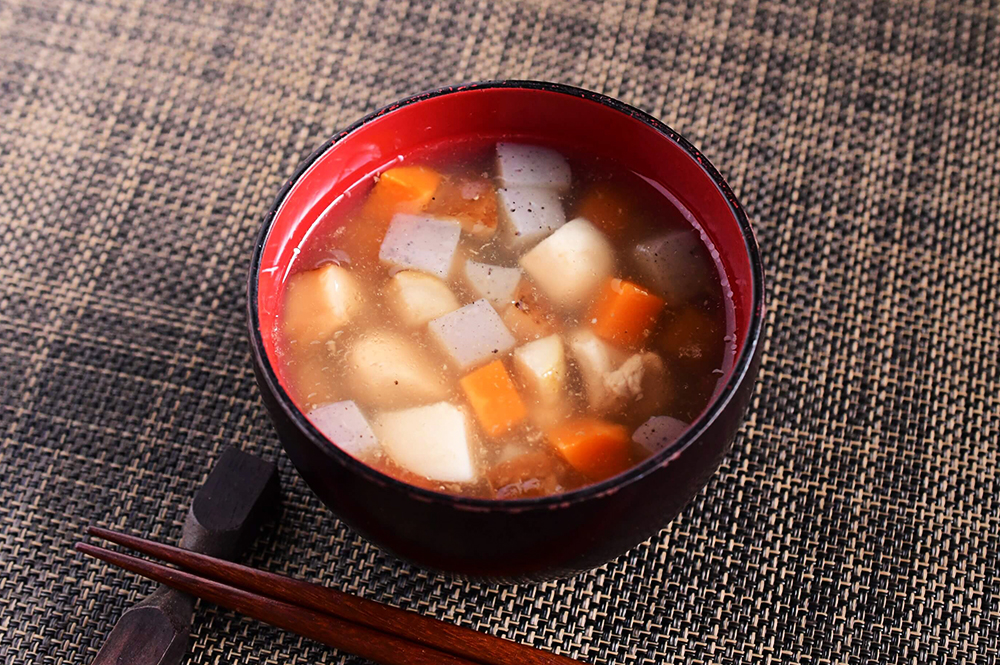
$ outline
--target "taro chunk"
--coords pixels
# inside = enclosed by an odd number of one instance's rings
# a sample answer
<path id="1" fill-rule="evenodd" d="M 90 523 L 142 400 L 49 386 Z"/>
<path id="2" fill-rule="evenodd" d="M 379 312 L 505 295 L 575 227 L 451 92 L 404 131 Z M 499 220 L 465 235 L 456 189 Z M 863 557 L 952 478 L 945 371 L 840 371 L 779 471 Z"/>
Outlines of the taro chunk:
<path id="1" fill-rule="evenodd" d="M 675 418 L 667 416 L 656 416 L 649 419 L 634 432 L 631 438 L 649 453 L 654 454 L 662 450 L 674 442 L 687 429 L 688 424 Z"/>
<path id="2" fill-rule="evenodd" d="M 599 286 L 609 278 L 614 267 L 614 250 L 608 241 L 594 225 L 582 218 L 577 218 L 564 225 L 522 257 L 520 263 L 524 270 L 555 305 L 564 309 L 577 309 L 588 303 Z"/>
<path id="3" fill-rule="evenodd" d="M 342 450 L 355 458 L 364 459 L 378 456 L 380 452 L 378 442 L 367 420 L 353 401 L 343 401 L 321 406 L 309 412 L 308 417 L 314 426 L 328 439 Z"/>
<path id="4" fill-rule="evenodd" d="M 538 401 L 542 406 L 549 406 L 559 403 L 562 399 L 567 372 L 563 344 L 560 336 L 555 334 L 526 344 L 514 350 L 514 367 L 519 380 Z"/>
<path id="5" fill-rule="evenodd" d="M 290 279 L 286 290 L 284 313 L 284 331 L 288 338 L 299 343 L 309 343 L 323 340 L 347 324 L 350 319 L 362 309 L 364 301 L 357 280 L 345 269 L 336 265 L 328 265 L 321 268 L 297 274 Z"/>
<path id="6" fill-rule="evenodd" d="M 709 263 L 704 255 L 705 248 L 696 231 L 692 229 L 670 231 L 640 243 L 633 248 L 633 259 L 636 266 L 646 279 L 648 284 L 665 297 L 671 305 L 676 305 L 688 300 L 710 281 Z"/>
<path id="7" fill-rule="evenodd" d="M 382 262 L 396 268 L 419 270 L 444 279 L 449 274 L 462 228 L 456 220 L 419 215 L 397 214 L 392 220 L 381 246 L 379 257 Z"/>
<path id="8" fill-rule="evenodd" d="M 521 273 L 520 269 L 492 265 L 469 260 L 465 262 L 464 271 L 465 281 L 476 297 L 488 300 L 493 305 L 499 308 L 514 301 L 514 295 L 521 278 Z"/>
<path id="9" fill-rule="evenodd" d="M 500 358 L 514 346 L 515 340 L 504 324 L 500 317 L 486 299 L 480 299 L 471 304 L 429 322 L 430 333 L 453 363 L 464 371 L 490 360 Z"/>
<path id="10" fill-rule="evenodd" d="M 498 190 L 501 224 L 501 238 L 506 247 L 515 252 L 520 252 L 530 247 L 566 223 L 565 213 L 557 193 L 551 190 L 533 188 L 511 187 Z"/>
<path id="11" fill-rule="evenodd" d="M 503 185 L 509 187 L 514 186 L 544 188 L 560 191 L 568 190 L 571 183 L 571 172 L 569 164 L 562 155 L 551 149 L 528 145 L 509 143 L 497 143 L 497 168 L 499 179 Z"/>
<path id="12" fill-rule="evenodd" d="M 597 413 L 605 413 L 615 405 L 615 397 L 605 384 L 605 379 L 612 374 L 626 360 L 626 355 L 622 352 L 606 343 L 588 329 L 574 331 L 568 338 L 570 352 L 583 380 L 589 406 Z"/>
<path id="13" fill-rule="evenodd" d="M 444 482 L 471 482 L 475 476 L 470 447 L 470 437 L 465 416 L 460 409 L 444 401 L 436 404 L 380 414 L 375 420 L 375 430 L 387 454 L 398 464 L 409 471 L 429 479 Z"/>
<path id="14" fill-rule="evenodd" d="M 374 406 L 391 407 L 433 402 L 444 398 L 447 390 L 438 365 L 432 363 L 424 356 L 413 342 L 397 334 L 385 331 L 377 331 L 364 334 L 347 350 L 348 380 L 353 395 L 363 403 Z"/>
<path id="15" fill-rule="evenodd" d="M 436 277 L 415 271 L 406 270 L 398 273 L 390 279 L 385 291 L 386 300 L 399 320 L 408 327 L 419 327 L 432 320 L 459 308 L 459 301 L 445 283 Z"/>

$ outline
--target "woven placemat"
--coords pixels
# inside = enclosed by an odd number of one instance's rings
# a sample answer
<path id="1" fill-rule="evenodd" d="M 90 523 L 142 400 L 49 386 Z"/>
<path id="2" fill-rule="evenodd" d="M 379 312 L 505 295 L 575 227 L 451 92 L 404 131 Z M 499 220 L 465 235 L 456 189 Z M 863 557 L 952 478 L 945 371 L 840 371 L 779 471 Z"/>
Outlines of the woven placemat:
<path id="1" fill-rule="evenodd" d="M 284 519 L 258 541 L 249 562 L 599 663 L 994 663 L 1000 648 L 998 441 L 1000 437 L 1000 4 L 992 2 L 570 1 L 270 2 L 0 0 L 0 634 L 0 662 L 12 663 L 90 662 L 115 618 L 150 586 L 74 554 L 70 548 L 88 521 L 176 539 L 189 499 L 227 443 L 280 462 L 287 501 Z M 649 111 L 686 135 L 721 168 L 755 220 L 770 282 L 767 346 L 751 413 L 720 473 L 670 527 L 610 565 L 567 581 L 540 585 L 484 586 L 440 578 L 387 557 L 343 526 L 311 495 L 281 452 L 256 393 L 244 330 L 244 281 L 254 234 L 273 196 L 300 160 L 336 129 L 395 98 L 447 83 L 501 77 L 549 79 L 599 90 Z M 358 660 L 211 606 L 199 605 L 190 663 L 354 663 Z"/>

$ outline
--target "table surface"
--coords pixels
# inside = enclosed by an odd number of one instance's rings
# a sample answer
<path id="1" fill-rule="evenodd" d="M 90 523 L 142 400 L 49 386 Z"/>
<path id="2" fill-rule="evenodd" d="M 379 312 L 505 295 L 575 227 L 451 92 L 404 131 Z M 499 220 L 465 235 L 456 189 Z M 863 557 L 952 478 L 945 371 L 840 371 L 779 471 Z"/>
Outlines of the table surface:
<path id="1" fill-rule="evenodd" d="M 0 0 L 0 608 L 0 662 L 89 662 L 117 616 L 150 586 L 69 551 L 90 521 L 162 538 L 177 538 L 189 499 L 223 446 L 232 443 L 280 463 L 287 501 L 284 519 L 257 542 L 249 562 L 600 663 L 741 663 L 996 662 L 1000 637 L 998 454 L 1000 354 L 1000 6 L 993 2 L 574 1 L 240 2 Z M 550 79 L 603 91 L 654 114 L 690 138 L 724 173 L 756 222 L 770 286 L 766 350 L 751 412 L 719 474 L 670 527 L 610 565 L 567 581 L 537 585 L 487 586 L 446 579 L 404 564 L 370 546 L 320 506 L 282 454 L 257 396 L 244 335 L 244 281 L 254 234 L 276 192 L 301 159 L 338 128 L 396 98 L 446 83 L 504 77 Z M 199 606 L 190 663 L 350 663 L 353 658 L 214 607 Z"/>

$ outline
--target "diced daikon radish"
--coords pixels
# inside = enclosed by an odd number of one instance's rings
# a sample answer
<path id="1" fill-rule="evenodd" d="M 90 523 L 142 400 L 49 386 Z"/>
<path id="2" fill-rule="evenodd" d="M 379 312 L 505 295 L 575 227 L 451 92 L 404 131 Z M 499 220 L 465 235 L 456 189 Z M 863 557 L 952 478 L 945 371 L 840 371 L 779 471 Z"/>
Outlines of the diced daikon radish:
<path id="1" fill-rule="evenodd" d="M 374 428 L 385 451 L 397 464 L 414 473 L 432 480 L 447 482 L 471 482 L 476 476 L 470 449 L 470 434 L 465 414 L 458 408 L 446 402 L 398 411 L 382 413 L 375 418 Z"/>
<path id="2" fill-rule="evenodd" d="M 324 405 L 312 410 L 308 414 L 308 418 L 323 435 L 345 452 L 358 459 L 369 459 L 380 454 L 378 442 L 368 422 L 354 401 L 349 400 Z"/>
<path id="3" fill-rule="evenodd" d="M 393 218 L 382 242 L 379 257 L 382 262 L 396 268 L 420 270 L 443 279 L 449 274 L 461 232 L 461 226 L 457 220 L 423 215 L 397 214 Z"/>
<path id="4" fill-rule="evenodd" d="M 497 313 L 487 300 L 481 299 L 432 321 L 428 325 L 432 336 L 455 365 L 461 369 L 466 370 L 489 360 L 500 358 L 514 346 L 515 340 Z"/>
<path id="5" fill-rule="evenodd" d="M 498 189 L 501 226 L 500 236 L 505 246 L 515 253 L 525 250 L 563 226 L 566 222 L 564 209 L 557 193 L 552 190 L 535 188 L 512 187 Z"/>
<path id="6" fill-rule="evenodd" d="M 626 354 L 603 341 L 587 328 L 574 331 L 568 337 L 568 344 L 571 354 L 583 380 L 589 406 L 598 414 L 603 414 L 613 407 L 615 400 L 613 395 L 605 384 L 605 378 L 623 363 L 626 358 Z"/>
<path id="7" fill-rule="evenodd" d="M 514 367 L 520 381 L 538 401 L 540 405 L 547 407 L 562 400 L 566 376 L 566 364 L 563 344 L 559 335 L 555 334 L 526 344 L 514 350 Z"/>
<path id="8" fill-rule="evenodd" d="M 665 296 L 669 304 L 673 306 L 685 301 L 695 295 L 702 286 L 709 283 L 711 276 L 708 270 L 709 263 L 699 255 L 706 250 L 696 231 L 689 229 L 672 230 L 640 243 L 633 248 L 632 255 L 636 266 L 645 278 L 652 289 Z"/>
<path id="9" fill-rule="evenodd" d="M 456 297 L 445 283 L 436 277 L 420 272 L 407 270 L 399 272 L 391 278 L 385 289 L 385 298 L 395 314 L 403 324 L 409 327 L 419 327 L 431 320 L 458 309 L 460 305 Z"/>
<path id="10" fill-rule="evenodd" d="M 445 398 L 447 390 L 439 365 L 431 363 L 413 342 L 395 333 L 384 331 L 365 332 L 347 351 L 348 380 L 354 396 L 367 405 L 383 407 L 405 406 L 436 401 Z"/>
<path id="11" fill-rule="evenodd" d="M 514 294 L 521 278 L 521 272 L 519 268 L 503 267 L 469 260 L 465 262 L 464 271 L 465 280 L 469 287 L 478 298 L 484 298 L 497 307 L 502 307 L 514 301 Z"/>
<path id="12" fill-rule="evenodd" d="M 597 289 L 610 276 L 614 266 L 614 251 L 610 243 L 594 225 L 581 217 L 567 223 L 537 245 L 520 259 L 520 265 L 555 305 L 564 309 L 577 309 L 587 304 Z"/>
<path id="13" fill-rule="evenodd" d="M 650 453 L 654 454 L 662 450 L 674 442 L 687 429 L 688 424 L 675 418 L 667 416 L 654 416 L 641 425 L 633 434 L 632 439 Z"/>
<path id="14" fill-rule="evenodd" d="M 554 150 L 537 146 L 502 142 L 497 144 L 497 170 L 500 181 L 505 186 L 521 186 L 545 188 L 563 191 L 569 189 L 571 182 L 571 169 L 565 158 Z"/>
<path id="15" fill-rule="evenodd" d="M 321 341 L 346 325 L 350 319 L 362 309 L 364 302 L 361 289 L 356 279 L 344 268 L 332 264 L 316 269 L 296 274 L 289 280 L 285 296 L 284 315 L 284 331 L 290 340 L 300 343 Z"/>

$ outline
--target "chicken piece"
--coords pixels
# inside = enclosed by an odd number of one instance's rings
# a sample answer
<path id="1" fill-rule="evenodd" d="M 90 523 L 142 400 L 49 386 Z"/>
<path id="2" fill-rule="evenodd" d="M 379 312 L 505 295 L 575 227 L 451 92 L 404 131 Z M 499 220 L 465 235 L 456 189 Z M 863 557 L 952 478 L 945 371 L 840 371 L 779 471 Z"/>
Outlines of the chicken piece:
<path id="1" fill-rule="evenodd" d="M 484 299 L 480 299 L 455 311 L 433 320 L 428 324 L 430 333 L 455 366 L 464 372 L 490 360 L 501 358 L 515 345 L 515 340 L 493 307 Z"/>
<path id="2" fill-rule="evenodd" d="M 289 280 L 285 294 L 283 330 L 287 338 L 301 345 L 322 341 L 344 326 L 363 308 L 364 302 L 361 288 L 357 281 L 345 268 L 332 264 L 316 269 L 296 274 Z"/>
<path id="3" fill-rule="evenodd" d="M 632 254 L 634 263 L 649 285 L 657 292 L 662 295 L 672 307 L 688 301 L 707 285 L 711 283 L 710 262 L 703 256 L 706 250 L 704 245 L 695 229 L 674 229 L 635 245 Z"/>
<path id="4" fill-rule="evenodd" d="M 613 247 L 595 226 L 583 218 L 577 218 L 565 224 L 523 256 L 520 261 L 521 266 L 539 288 L 556 306 L 565 310 L 576 310 L 586 305 L 599 287 L 610 277 L 615 263 Z"/>
<path id="5" fill-rule="evenodd" d="M 571 169 L 565 158 L 556 151 L 537 146 L 502 142 L 497 144 L 497 171 L 499 179 L 504 186 L 519 186 L 551 189 L 562 192 L 568 190 L 571 184 Z"/>
<path id="6" fill-rule="evenodd" d="M 379 456 L 381 451 L 377 440 L 369 424 L 355 402 L 349 400 L 321 406 L 309 412 L 307 417 L 324 436 L 343 451 L 358 459 L 368 459 Z"/>
<path id="7" fill-rule="evenodd" d="M 666 373 L 662 359 L 652 351 L 633 355 L 627 359 L 615 370 L 605 375 L 603 382 L 606 394 L 610 400 L 610 410 L 627 409 L 630 419 L 642 420 L 659 412 L 664 406 L 668 390 Z"/>
<path id="8" fill-rule="evenodd" d="M 462 410 L 446 402 L 379 414 L 374 421 L 374 429 L 386 453 L 404 469 L 435 481 L 467 483 L 475 480 L 476 474 L 471 451 L 472 435 L 465 415 Z"/>
<path id="9" fill-rule="evenodd" d="M 515 292 L 521 279 L 521 271 L 517 268 L 503 267 L 469 260 L 465 262 L 463 274 L 467 285 L 477 298 L 484 298 L 497 308 L 501 308 L 513 302 Z"/>
<path id="10" fill-rule="evenodd" d="M 422 215 L 398 214 L 393 217 L 381 246 L 378 259 L 393 268 L 418 270 L 444 279 L 450 274 L 461 231 L 458 220 Z"/>
<path id="11" fill-rule="evenodd" d="M 434 276 L 419 272 L 406 270 L 399 272 L 390 279 L 385 291 L 386 301 L 400 321 L 408 327 L 414 328 L 422 326 L 431 320 L 458 309 L 460 305 L 456 297 L 444 282 Z"/>
<path id="12" fill-rule="evenodd" d="M 565 472 L 564 465 L 551 454 L 540 452 L 521 452 L 500 461 L 487 472 L 489 482 L 496 490 L 496 499 L 515 499 L 542 496 L 562 491 Z"/>
<path id="13" fill-rule="evenodd" d="M 510 187 L 498 189 L 500 220 L 500 236 L 504 246 L 516 254 L 529 248 L 564 225 L 566 221 L 564 209 L 557 193 L 551 190 L 534 188 Z"/>
<path id="14" fill-rule="evenodd" d="M 639 427 L 633 434 L 632 439 L 650 454 L 655 454 L 672 444 L 688 428 L 689 424 L 670 416 L 655 416 L 650 418 Z"/>
<path id="15" fill-rule="evenodd" d="M 384 331 L 375 331 L 367 333 L 355 341 L 347 351 L 348 379 L 352 395 L 367 405 L 388 408 L 431 402 L 443 399 L 448 392 L 439 366 L 430 362 L 411 341 L 395 333 Z"/>

